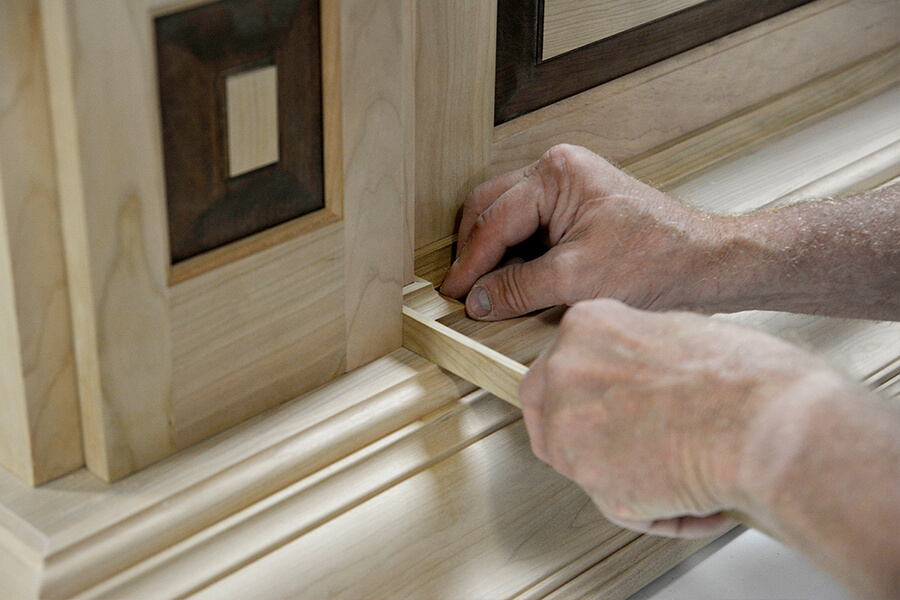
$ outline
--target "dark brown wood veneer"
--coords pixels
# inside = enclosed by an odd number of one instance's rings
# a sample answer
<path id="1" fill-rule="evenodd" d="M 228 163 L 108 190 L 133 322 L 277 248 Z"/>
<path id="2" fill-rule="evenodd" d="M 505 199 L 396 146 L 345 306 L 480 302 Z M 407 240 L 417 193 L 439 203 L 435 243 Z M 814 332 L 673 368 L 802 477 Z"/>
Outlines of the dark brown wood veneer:
<path id="1" fill-rule="evenodd" d="M 319 0 L 222 0 L 215 3 L 158 18 L 155 22 L 171 258 L 173 264 L 324 207 Z M 232 178 L 228 174 L 225 80 L 228 75 L 270 64 L 277 65 L 279 162 Z"/>
<path id="2" fill-rule="evenodd" d="M 543 0 L 498 0 L 497 47 L 495 101 L 495 124 L 501 123 L 621 76 L 804 4 L 812 0 L 711 0 L 660 19 L 610 37 L 545 61 L 541 61 L 543 32 Z"/>

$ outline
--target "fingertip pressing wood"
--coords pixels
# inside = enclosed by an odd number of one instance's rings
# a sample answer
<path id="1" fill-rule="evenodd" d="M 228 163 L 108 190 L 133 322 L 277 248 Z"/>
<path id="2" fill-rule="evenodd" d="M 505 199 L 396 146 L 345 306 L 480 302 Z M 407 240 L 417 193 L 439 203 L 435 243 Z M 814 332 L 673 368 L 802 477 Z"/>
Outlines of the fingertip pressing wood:
<path id="1" fill-rule="evenodd" d="M 518 397 L 519 383 L 527 371 L 527 367 L 492 349 L 434 320 L 428 318 L 408 306 L 403 306 L 403 319 L 404 346 L 438 365 L 486 390 L 505 401 L 517 407 L 521 407 Z"/>

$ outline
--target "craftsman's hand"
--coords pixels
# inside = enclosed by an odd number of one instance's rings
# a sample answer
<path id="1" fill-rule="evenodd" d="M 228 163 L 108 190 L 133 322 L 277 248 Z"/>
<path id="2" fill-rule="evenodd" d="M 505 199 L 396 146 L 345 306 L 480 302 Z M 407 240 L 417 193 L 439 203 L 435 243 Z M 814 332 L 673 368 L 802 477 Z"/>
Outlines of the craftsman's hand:
<path id="1" fill-rule="evenodd" d="M 457 299 L 467 294 L 466 308 L 472 318 L 494 320 L 523 314 L 545 307 L 601 297 L 612 297 L 637 307 L 659 309 L 683 306 L 697 296 L 687 275 L 695 279 L 716 221 L 714 217 L 684 206 L 663 193 L 632 178 L 593 153 L 581 147 L 562 145 L 551 148 L 540 160 L 526 168 L 494 178 L 473 190 L 466 200 L 459 232 L 459 255 L 448 274 L 440 291 Z M 539 232 L 545 232 L 551 249 L 537 259 L 492 270 L 499 265 L 507 250 Z"/>
<path id="2" fill-rule="evenodd" d="M 749 447 L 779 456 L 781 443 L 790 445 L 789 435 L 769 440 L 773 420 L 799 418 L 790 405 L 801 393 L 828 381 L 846 382 L 825 363 L 770 335 L 688 313 L 653 313 L 636 310 L 612 299 L 578 303 L 565 314 L 556 342 L 534 364 L 522 382 L 519 395 L 534 454 L 583 487 L 608 519 L 625 527 L 661 535 L 700 536 L 716 533 L 731 522 L 719 512 L 728 508 L 747 512 L 750 506 L 741 473 L 746 471 Z M 758 462 L 767 465 L 774 462 L 768 457 Z"/>

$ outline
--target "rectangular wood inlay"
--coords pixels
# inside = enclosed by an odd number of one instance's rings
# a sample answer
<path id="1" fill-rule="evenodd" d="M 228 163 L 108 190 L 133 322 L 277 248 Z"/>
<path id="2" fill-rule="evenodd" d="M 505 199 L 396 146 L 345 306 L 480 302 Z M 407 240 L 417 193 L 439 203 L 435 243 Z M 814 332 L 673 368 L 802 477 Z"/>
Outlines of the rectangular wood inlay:
<path id="1" fill-rule="evenodd" d="M 226 111 L 229 164 L 229 176 L 233 177 L 278 162 L 277 75 L 277 67 L 273 65 L 226 77 Z"/>
<path id="2" fill-rule="evenodd" d="M 155 19 L 171 262 L 175 264 L 324 208 L 320 19 L 319 0 L 221 0 Z"/>
<path id="3" fill-rule="evenodd" d="M 644 24 L 648 23 L 703 2 L 705 0 L 657 0 L 653 2 L 647 2 L 643 0 L 545 0 L 544 9 L 544 28 L 542 60 L 546 60 Z"/>

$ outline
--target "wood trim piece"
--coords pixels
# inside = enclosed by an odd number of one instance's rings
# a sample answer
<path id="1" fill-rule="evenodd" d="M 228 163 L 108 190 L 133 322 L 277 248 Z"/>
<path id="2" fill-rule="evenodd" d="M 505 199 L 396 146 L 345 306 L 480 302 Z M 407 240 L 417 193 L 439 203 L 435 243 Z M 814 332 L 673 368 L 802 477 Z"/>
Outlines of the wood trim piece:
<path id="1" fill-rule="evenodd" d="M 150 29 L 145 19 L 132 17 L 142 6 L 121 1 L 100 4 L 42 1 L 41 10 L 51 95 L 70 295 L 73 310 L 85 456 L 88 466 L 106 480 L 117 478 L 176 451 L 170 433 L 171 351 L 168 314 L 168 250 L 157 111 L 153 92 L 151 55 L 140 48 L 151 48 Z M 128 123 L 127 128 L 110 127 L 109 123 Z"/>
<path id="2" fill-rule="evenodd" d="M 840 70 L 900 43 L 900 17 L 894 0 L 818 0 L 753 26 L 496 127 L 491 153 L 493 175 L 531 164 L 555 143 L 571 143 L 585 146 L 615 162 L 621 162 L 713 124 L 827 74 Z"/>
<path id="3" fill-rule="evenodd" d="M 493 118 L 494 66 L 497 0 L 455 0 L 451 2 L 421 2 L 417 4 L 416 123 L 415 247 L 420 248 L 452 234 L 456 227 L 459 209 L 467 192 L 488 177 Z"/>
<path id="4" fill-rule="evenodd" d="M 80 417 L 70 308 L 66 280 L 59 198 L 44 47 L 37 0 L 0 4 L 0 56 L 4 56 L 0 77 L 0 216 L 5 221 L 0 228 L 0 252 L 5 253 L 3 283 L 3 313 L 13 321 L 4 324 L 2 391 L 0 397 L 0 464 L 36 486 L 83 465 Z"/>
<path id="5" fill-rule="evenodd" d="M 543 0 L 500 0 L 498 11 L 498 35 L 496 88 L 494 122 L 499 124 L 560 100 L 752 25 L 804 4 L 811 0 L 759 0 L 749 4 L 741 0 L 710 0 L 548 60 L 541 61 L 543 32 Z"/>
<path id="6" fill-rule="evenodd" d="M 420 355 L 441 367 L 484 389 L 517 408 L 521 407 L 518 397 L 519 383 L 527 371 L 527 367 L 463 335 L 409 307 L 403 306 L 404 324 L 404 347 Z"/>

